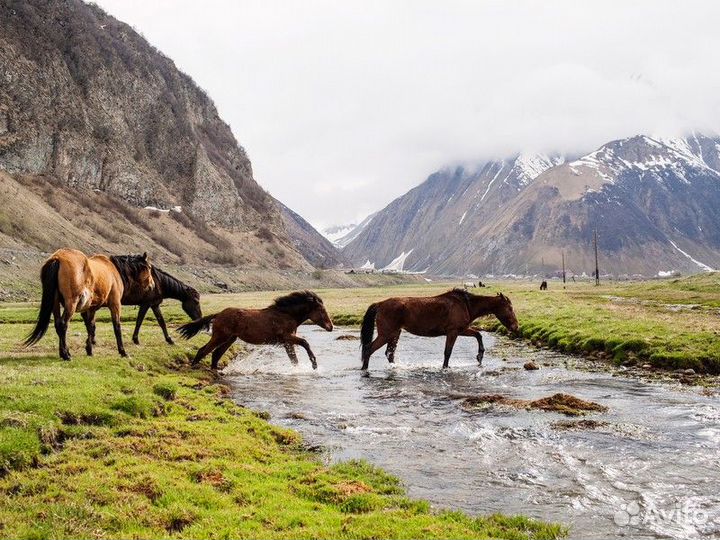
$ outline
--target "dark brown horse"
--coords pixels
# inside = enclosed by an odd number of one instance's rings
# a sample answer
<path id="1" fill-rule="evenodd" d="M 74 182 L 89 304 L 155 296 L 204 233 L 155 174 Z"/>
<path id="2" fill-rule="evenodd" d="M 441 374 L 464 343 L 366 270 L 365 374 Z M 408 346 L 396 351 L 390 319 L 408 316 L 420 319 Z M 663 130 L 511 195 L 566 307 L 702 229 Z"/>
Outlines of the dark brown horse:
<path id="1" fill-rule="evenodd" d="M 216 369 L 221 357 L 238 338 L 252 344 L 270 344 L 283 345 L 292 363 L 296 365 L 298 361 L 295 350 L 295 345 L 301 346 L 306 350 L 313 367 L 317 368 L 316 358 L 306 340 L 296 335 L 297 327 L 308 319 L 328 331 L 333 330 L 333 325 L 319 296 L 309 291 L 301 291 L 277 298 L 271 305 L 263 309 L 246 309 L 228 308 L 216 314 L 210 315 L 179 327 L 178 331 L 185 339 L 189 339 L 203 329 L 208 329 L 212 322 L 212 333 L 210 341 L 199 349 L 192 363 L 197 364 L 207 355 L 212 352 L 212 368 Z"/>
<path id="2" fill-rule="evenodd" d="M 500 293 L 496 296 L 485 296 L 475 295 L 461 289 L 454 289 L 445 293 L 431 297 L 394 297 L 371 305 L 367 310 L 363 319 L 361 331 L 362 355 L 362 370 L 368 369 L 370 356 L 387 343 L 386 356 L 389 362 L 394 362 L 394 354 L 402 329 L 416 335 L 429 337 L 446 336 L 443 367 L 447 368 L 454 344 L 458 336 L 476 337 L 478 344 L 477 361 L 482 364 L 484 349 L 481 333 L 470 326 L 475 319 L 485 315 L 494 314 L 504 326 L 514 333 L 518 331 L 519 326 L 509 298 Z M 373 340 L 374 327 L 377 322 L 378 336 Z"/>
<path id="3" fill-rule="evenodd" d="M 156 319 L 163 332 L 167 343 L 174 344 L 168 332 L 164 318 L 160 309 L 160 305 L 164 299 L 172 299 L 179 300 L 185 313 L 194 321 L 202 316 L 199 292 L 156 266 L 152 266 L 152 275 L 154 284 L 153 288 L 144 290 L 139 287 L 125 289 L 122 300 L 122 305 L 136 305 L 140 306 L 132 339 L 135 344 L 139 344 L 139 331 L 148 310 L 152 309 Z"/>
<path id="4" fill-rule="evenodd" d="M 48 329 L 51 313 L 54 318 L 55 328 L 59 338 L 59 355 L 64 360 L 69 360 L 71 356 L 67 346 L 66 339 L 68 324 L 75 312 L 81 313 L 87 329 L 86 351 L 88 355 L 92 355 L 95 342 L 95 313 L 102 307 L 108 307 L 110 311 L 119 354 L 123 357 L 127 356 L 123 346 L 120 322 L 121 300 L 126 289 L 134 288 L 143 291 L 154 287 L 150 263 L 147 259 L 147 254 L 109 257 L 102 255 L 87 257 L 81 252 L 73 249 L 59 249 L 44 264 L 41 270 L 41 278 L 43 290 L 40 310 L 35 328 L 25 341 L 25 345 L 29 346 L 39 341 Z"/>

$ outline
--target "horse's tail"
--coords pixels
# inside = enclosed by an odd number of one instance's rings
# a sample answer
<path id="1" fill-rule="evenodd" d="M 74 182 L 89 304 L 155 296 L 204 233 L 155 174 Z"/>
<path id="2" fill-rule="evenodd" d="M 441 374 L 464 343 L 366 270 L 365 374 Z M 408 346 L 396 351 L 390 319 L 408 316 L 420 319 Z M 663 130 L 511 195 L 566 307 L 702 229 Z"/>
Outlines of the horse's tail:
<path id="1" fill-rule="evenodd" d="M 24 341 L 24 345 L 27 347 L 36 343 L 43 337 L 47 330 L 53 310 L 55 300 L 58 289 L 58 277 L 60 262 L 57 258 L 46 261 L 41 270 L 42 295 L 40 309 L 35 328 L 31 333 Z"/>
<path id="2" fill-rule="evenodd" d="M 361 338 L 362 354 L 363 360 L 369 356 L 369 348 L 371 343 L 372 343 L 376 317 L 377 315 L 378 304 L 371 304 L 368 308 L 363 318 L 361 328 Z"/>
<path id="3" fill-rule="evenodd" d="M 208 330 L 211 322 L 218 314 L 211 314 L 180 326 L 177 330 L 184 339 L 190 339 L 202 330 Z"/>

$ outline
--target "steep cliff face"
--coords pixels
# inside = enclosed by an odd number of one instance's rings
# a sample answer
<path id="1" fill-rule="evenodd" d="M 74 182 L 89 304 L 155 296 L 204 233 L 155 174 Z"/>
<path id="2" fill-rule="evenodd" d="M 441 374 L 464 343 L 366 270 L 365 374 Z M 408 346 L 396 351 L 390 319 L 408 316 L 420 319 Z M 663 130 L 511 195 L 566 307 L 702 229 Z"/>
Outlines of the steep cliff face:
<path id="1" fill-rule="evenodd" d="M 660 271 L 694 272 L 720 267 L 720 139 L 698 135 L 682 138 L 664 140 L 641 136 L 611 142 L 587 155 L 568 162 L 558 156 L 517 156 L 511 159 L 487 162 L 473 170 L 458 168 L 438 172 L 378 213 L 364 231 L 343 251 L 356 266 L 370 260 L 378 267 L 397 266 L 401 257 L 403 269 L 452 274 L 551 272 L 559 268 L 563 250 L 571 271 L 591 273 L 594 268 L 592 232 L 598 230 L 602 272 L 653 275 Z"/>
<path id="2" fill-rule="evenodd" d="M 205 221 L 233 228 L 250 227 L 262 221 L 280 231 L 280 218 L 271 198 L 253 181 L 251 163 L 208 97 L 168 59 L 125 24 L 110 17 L 99 8 L 76 0 L 3 0 L 1 9 L 0 44 L 0 103 L 0 167 L 11 173 L 49 174 L 61 179 L 68 186 L 102 190 L 136 206 L 170 207 L 179 205 Z"/>
<path id="3" fill-rule="evenodd" d="M 81 203 L 105 195 L 115 206 L 128 206 L 128 215 L 146 207 L 172 211 L 170 217 L 151 222 L 155 240 L 148 247 L 165 257 L 287 268 L 309 268 L 287 230 L 276 201 L 254 181 L 250 160 L 218 113 L 211 100 L 193 81 L 130 27 L 106 14 L 99 7 L 76 0 L 0 0 L 0 169 L 19 182 L 15 190 L 59 190 L 54 201 L 64 200 L 63 206 L 46 208 L 60 227 L 64 218 L 72 225 L 68 230 L 81 230 L 76 217 L 88 207 Z M 135 223 L 125 223 L 128 234 L 122 238 L 93 231 L 92 243 L 98 248 L 117 249 L 133 244 Z M 67 244 L 87 245 L 85 235 L 66 237 Z M 35 237 L 13 239 L 30 247 L 39 248 Z M 5 229 L 6 239 L 20 233 Z M 73 189 L 79 194 L 73 201 Z"/>

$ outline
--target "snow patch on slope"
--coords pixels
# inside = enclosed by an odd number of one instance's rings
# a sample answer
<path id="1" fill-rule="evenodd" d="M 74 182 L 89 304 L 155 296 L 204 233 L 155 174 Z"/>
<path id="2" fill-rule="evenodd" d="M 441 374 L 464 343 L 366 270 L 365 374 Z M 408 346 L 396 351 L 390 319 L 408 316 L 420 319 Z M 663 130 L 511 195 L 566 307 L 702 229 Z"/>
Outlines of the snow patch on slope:
<path id="1" fill-rule="evenodd" d="M 526 185 L 548 169 L 557 165 L 564 163 L 565 159 L 561 156 L 550 156 L 543 154 L 528 154 L 522 153 L 516 159 L 513 168 L 516 171 L 517 177 L 521 185 Z"/>
<path id="2" fill-rule="evenodd" d="M 679 252 L 699 267 L 704 271 L 709 272 L 714 272 L 713 268 L 695 259 L 690 255 L 677 246 L 677 244 L 671 240 L 669 240 L 670 244 Z"/>
<path id="3" fill-rule="evenodd" d="M 413 251 L 411 248 L 408 252 L 403 251 L 400 255 L 391 261 L 383 270 L 391 271 L 403 272 L 405 262 L 407 258 Z"/>
<path id="4" fill-rule="evenodd" d="M 505 163 L 503 160 L 500 167 L 495 175 L 488 184 L 487 188 L 481 197 L 479 202 L 482 202 L 488 193 L 493 184 L 496 180 L 504 168 L 505 167 Z"/>

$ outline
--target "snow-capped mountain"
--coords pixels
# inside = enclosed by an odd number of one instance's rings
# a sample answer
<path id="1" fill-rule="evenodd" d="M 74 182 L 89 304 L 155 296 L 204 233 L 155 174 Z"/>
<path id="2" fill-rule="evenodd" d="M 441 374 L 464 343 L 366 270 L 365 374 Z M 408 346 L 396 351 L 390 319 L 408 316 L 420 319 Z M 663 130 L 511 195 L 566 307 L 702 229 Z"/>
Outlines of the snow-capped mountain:
<path id="1" fill-rule="evenodd" d="M 609 142 L 591 153 L 570 160 L 558 155 L 522 154 L 503 160 L 487 161 L 472 170 L 460 167 L 441 170 L 379 212 L 368 226 L 342 251 L 356 265 L 369 261 L 379 268 L 401 266 L 405 270 L 450 274 L 517 273 L 551 272 L 559 268 L 563 250 L 571 271 L 590 273 L 594 267 L 591 241 L 593 228 L 598 230 L 602 273 L 655 275 L 660 271 L 694 272 L 720 267 L 720 138 L 696 134 L 683 138 L 666 139 L 640 136 Z"/>
<path id="2" fill-rule="evenodd" d="M 332 243 L 334 244 L 345 236 L 353 230 L 358 224 L 352 223 L 350 224 L 340 225 L 336 225 L 328 227 L 322 230 L 321 234 Z"/>
<path id="3" fill-rule="evenodd" d="M 375 214 L 371 214 L 364 219 L 358 224 L 337 225 L 326 228 L 321 233 L 332 243 L 337 247 L 342 248 L 348 244 L 360 234 L 371 221 Z"/>

